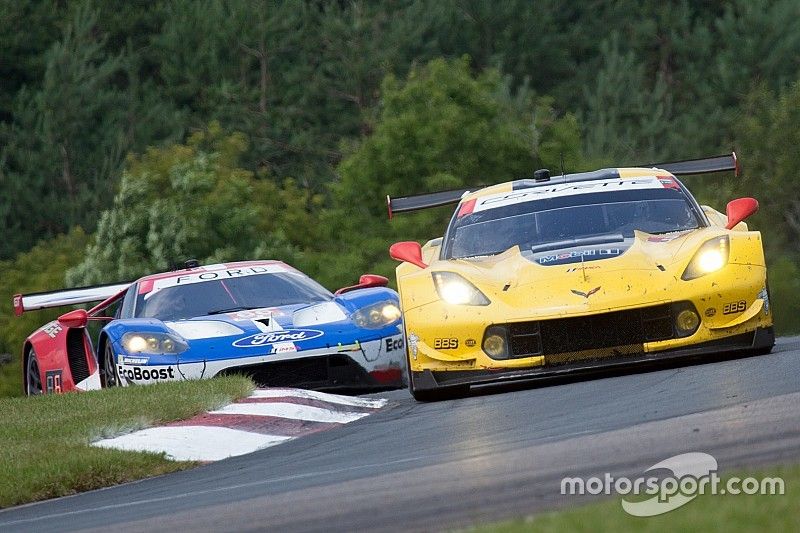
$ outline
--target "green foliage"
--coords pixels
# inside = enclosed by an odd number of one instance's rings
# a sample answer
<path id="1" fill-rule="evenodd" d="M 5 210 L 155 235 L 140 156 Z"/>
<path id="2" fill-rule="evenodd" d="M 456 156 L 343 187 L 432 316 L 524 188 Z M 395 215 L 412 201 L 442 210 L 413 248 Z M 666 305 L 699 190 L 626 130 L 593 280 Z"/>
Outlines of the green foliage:
<path id="1" fill-rule="evenodd" d="M 115 180 L 128 149 L 135 148 L 135 140 L 139 138 L 139 123 L 129 115 L 145 120 L 154 119 L 160 109 L 151 101 L 140 101 L 136 96 L 137 86 L 125 80 L 130 61 L 122 54 L 112 55 L 107 52 L 105 39 L 94 31 L 99 21 L 97 12 L 84 3 L 78 5 L 65 25 L 60 40 L 54 43 L 43 56 L 45 67 L 41 84 L 38 88 L 24 87 L 17 92 L 13 107 L 13 123 L 5 128 L 8 142 L 0 151 L 0 177 L 5 193 L 0 201 L 0 217 L 9 231 L 0 246 L 0 257 L 8 257 L 25 248 L 35 239 L 65 232 L 72 226 L 78 224 L 93 229 L 95 213 L 106 205 L 113 195 Z M 140 103 L 150 106 L 147 112 L 135 113 Z"/>
<path id="2" fill-rule="evenodd" d="M 571 169 L 576 165 L 580 150 L 575 117 L 556 117 L 547 98 L 536 98 L 529 90 L 512 95 L 507 80 L 491 69 L 474 77 L 467 58 L 452 61 L 434 60 L 423 67 L 413 69 L 404 83 L 391 75 L 384 82 L 381 93 L 380 113 L 373 132 L 337 167 L 342 180 L 333 185 L 333 206 L 322 215 L 324 228 L 329 231 L 323 238 L 325 254 L 334 257 L 325 262 L 333 266 L 320 271 L 321 279 L 332 286 L 351 283 L 355 272 L 372 269 L 384 274 L 392 273 L 393 264 L 387 254 L 388 244 L 397 239 L 426 239 L 436 236 L 446 225 L 449 208 L 404 216 L 387 222 L 385 204 L 373 199 L 500 182 L 531 175 L 534 169 L 546 165 L 557 168 L 562 152 Z"/>
<path id="3" fill-rule="evenodd" d="M 0 397 L 16 395 L 22 392 L 22 375 L 20 357 L 24 340 L 27 336 L 42 325 L 63 313 L 63 309 L 29 312 L 20 317 L 14 316 L 11 304 L 13 294 L 56 290 L 64 287 L 64 272 L 79 262 L 89 237 L 79 228 L 74 228 L 69 234 L 56 237 L 39 243 L 27 252 L 19 254 L 12 260 L 0 262 L 0 303 L 2 307 L 0 314 L 0 353 L 8 353 L 12 355 L 12 363 L 0 367 Z"/>
<path id="4" fill-rule="evenodd" d="M 185 145 L 173 145 L 162 149 L 150 148 L 142 156 L 130 158 L 112 207 L 101 214 L 94 240 L 87 248 L 84 261 L 68 273 L 69 284 L 82 285 L 133 279 L 148 273 L 165 270 L 191 257 L 209 263 L 250 258 L 255 251 L 293 262 L 297 257 L 296 247 L 288 242 L 291 237 L 303 244 L 310 226 L 302 216 L 302 204 L 295 213 L 285 209 L 289 202 L 302 202 L 304 197 L 310 205 L 319 201 L 306 192 L 300 192 L 291 181 L 284 187 L 255 179 L 252 172 L 237 167 L 237 160 L 247 148 L 247 140 L 240 134 L 225 135 L 215 122 L 207 130 L 194 133 Z"/>
<path id="5" fill-rule="evenodd" d="M 447 207 L 386 220 L 382 197 L 485 184 L 529 175 L 539 166 L 570 171 L 722 153 L 735 145 L 744 163 L 746 180 L 714 175 L 691 180 L 699 200 L 721 209 L 734 196 L 757 195 L 762 207 L 751 226 L 763 229 L 779 330 L 800 329 L 791 299 L 800 251 L 800 184 L 797 179 L 800 106 L 800 4 L 795 0 L 735 0 L 731 2 L 596 2 L 453 0 L 310 2 L 279 0 L 152 2 L 117 0 L 56 3 L 0 0 L 0 219 L 5 230 L 0 247 L 0 266 L 10 281 L 4 299 L 15 290 L 42 290 L 62 286 L 58 273 L 86 257 L 70 274 L 70 283 L 121 281 L 194 257 L 204 261 L 260 257 L 287 259 L 333 288 L 352 283 L 361 271 L 391 274 L 395 264 L 385 253 L 391 241 L 437 237 L 452 212 Z M 46 313 L 17 322 L 0 315 L 0 343 L 16 354 L 22 330 L 41 325 Z M 90 245 L 66 249 L 76 225 L 94 234 Z"/>
<path id="6" fill-rule="evenodd" d="M 765 233 L 765 239 L 770 251 L 785 251 L 800 257 L 800 198 L 797 193 L 800 189 L 800 154 L 797 149 L 800 144 L 800 83 L 796 83 L 778 96 L 763 86 L 756 89 L 746 99 L 738 131 L 740 149 L 747 155 L 745 171 L 747 177 L 737 189 L 742 194 L 757 192 L 761 210 L 755 219 L 760 227 L 771 229 Z"/>

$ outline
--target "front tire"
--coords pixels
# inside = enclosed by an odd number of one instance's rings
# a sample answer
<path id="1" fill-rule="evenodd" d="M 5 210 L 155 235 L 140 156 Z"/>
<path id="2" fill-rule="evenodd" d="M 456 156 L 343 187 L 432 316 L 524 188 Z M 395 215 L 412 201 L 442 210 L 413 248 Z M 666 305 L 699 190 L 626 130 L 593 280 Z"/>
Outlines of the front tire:
<path id="1" fill-rule="evenodd" d="M 25 389 L 27 396 L 42 395 L 44 392 L 42 385 L 41 375 L 36 354 L 32 346 L 30 347 L 26 356 Z"/>
<path id="2" fill-rule="evenodd" d="M 117 359 L 110 341 L 106 339 L 103 352 L 103 362 L 100 374 L 102 387 L 105 388 L 116 387 L 121 385 L 119 377 L 116 368 L 116 359 Z"/>

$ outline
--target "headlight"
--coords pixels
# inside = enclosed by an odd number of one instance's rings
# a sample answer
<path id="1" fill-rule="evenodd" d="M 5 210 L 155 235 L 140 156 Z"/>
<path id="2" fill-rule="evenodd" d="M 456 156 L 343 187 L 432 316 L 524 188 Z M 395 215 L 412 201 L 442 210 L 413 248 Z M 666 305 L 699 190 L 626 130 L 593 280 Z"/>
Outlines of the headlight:
<path id="1" fill-rule="evenodd" d="M 721 269 L 728 263 L 729 255 L 729 236 L 723 236 L 706 241 L 698 250 L 686 268 L 682 276 L 682 280 L 691 280 Z"/>
<path id="2" fill-rule="evenodd" d="M 471 283 L 458 274 L 452 272 L 441 271 L 432 273 L 433 280 L 438 294 L 441 299 L 448 303 L 456 305 L 473 305 L 484 306 L 490 303 L 487 297 L 477 288 Z"/>
<path id="3" fill-rule="evenodd" d="M 389 301 L 383 301 L 372 304 L 361 309 L 354 313 L 351 318 L 357 326 L 368 329 L 379 329 L 398 321 L 401 316 L 401 312 L 397 305 Z"/>
<path id="4" fill-rule="evenodd" d="M 180 353 L 188 349 L 188 345 L 181 339 L 176 336 L 167 333 L 157 332 L 143 332 L 141 333 L 126 333 L 122 338 L 122 344 L 126 351 L 131 354 L 136 353 L 157 354 Z"/>
<path id="5" fill-rule="evenodd" d="M 701 322 L 700 318 L 694 306 L 689 302 L 677 302 L 672 305 L 672 311 L 674 319 L 675 330 L 679 338 L 687 337 L 693 335 L 699 327 Z"/>
<path id="6" fill-rule="evenodd" d="M 490 357 L 497 360 L 502 359 L 507 359 L 509 356 L 509 348 L 506 328 L 501 326 L 490 326 L 485 332 L 482 346 L 485 353 Z"/>

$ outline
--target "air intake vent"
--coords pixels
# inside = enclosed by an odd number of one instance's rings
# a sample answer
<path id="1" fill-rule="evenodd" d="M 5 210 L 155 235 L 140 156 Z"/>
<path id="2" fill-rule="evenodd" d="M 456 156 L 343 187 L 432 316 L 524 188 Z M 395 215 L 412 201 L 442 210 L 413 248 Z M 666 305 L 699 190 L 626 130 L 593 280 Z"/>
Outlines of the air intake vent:
<path id="1" fill-rule="evenodd" d="M 68 360 L 74 383 L 77 384 L 90 376 L 84 341 L 84 329 L 69 329 L 66 340 Z"/>
<path id="2" fill-rule="evenodd" d="M 620 347 L 640 346 L 639 352 L 643 343 L 665 340 L 674 338 L 672 311 L 670 304 L 584 316 L 508 324 L 512 357 L 526 357 L 538 355 L 550 355 Z"/>

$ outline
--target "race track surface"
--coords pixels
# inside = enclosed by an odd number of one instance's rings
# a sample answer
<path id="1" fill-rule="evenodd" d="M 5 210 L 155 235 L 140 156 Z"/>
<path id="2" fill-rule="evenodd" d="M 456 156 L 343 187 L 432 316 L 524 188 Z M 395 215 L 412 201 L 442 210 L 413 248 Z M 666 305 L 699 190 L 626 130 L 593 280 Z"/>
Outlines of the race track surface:
<path id="1" fill-rule="evenodd" d="M 768 463 L 791 463 L 800 460 L 800 337 L 780 339 L 773 354 L 541 386 L 508 388 L 441 403 L 415 403 L 405 390 L 379 395 L 392 400 L 385 410 L 360 421 L 248 455 L 217 462 L 193 470 L 0 512 L 0 530 L 60 531 L 83 529 L 126 531 L 266 530 L 296 531 L 444 529 L 524 515 L 545 509 L 588 502 L 590 497 L 560 496 L 561 477 L 611 474 L 635 477 L 658 461 L 680 453 L 695 451 L 714 454 L 722 471 Z"/>

